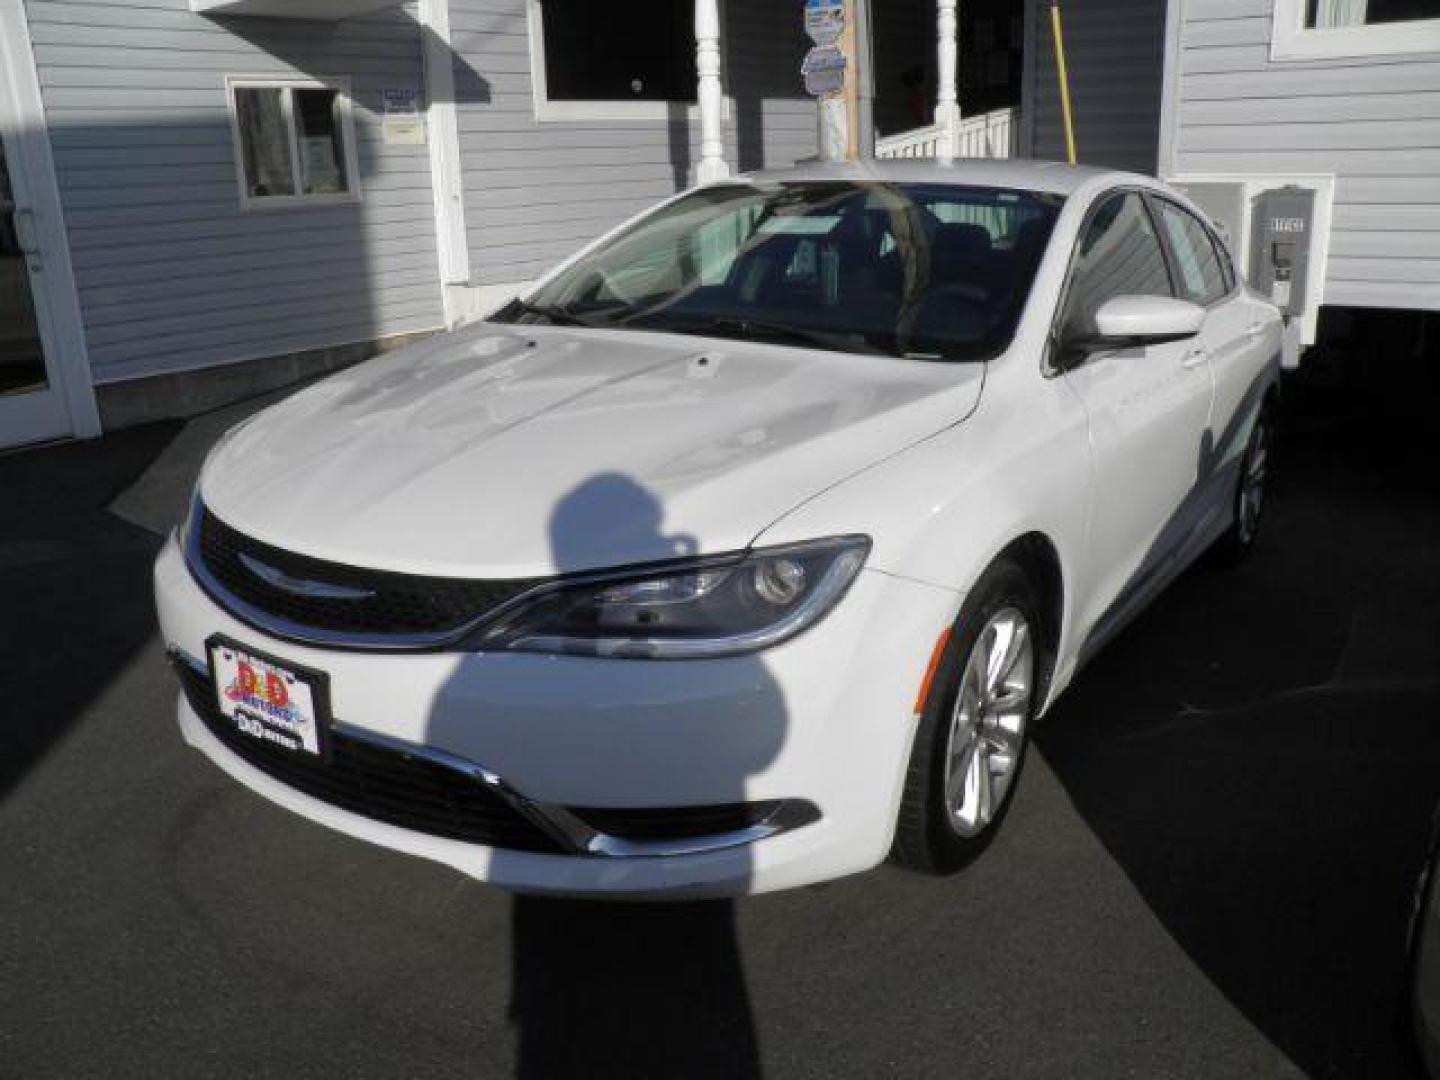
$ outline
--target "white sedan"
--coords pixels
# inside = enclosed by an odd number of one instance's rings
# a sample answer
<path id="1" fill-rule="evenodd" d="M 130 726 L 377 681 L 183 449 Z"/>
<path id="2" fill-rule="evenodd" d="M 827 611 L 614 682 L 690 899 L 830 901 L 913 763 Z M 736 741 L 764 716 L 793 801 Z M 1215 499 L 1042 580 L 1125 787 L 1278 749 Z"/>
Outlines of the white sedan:
<path id="1" fill-rule="evenodd" d="M 1021 162 L 905 163 L 766 172 L 687 192 L 605 236 L 491 318 L 321 381 L 229 432 L 206 462 L 188 520 L 159 557 L 155 578 L 162 631 L 182 684 L 178 719 L 186 741 L 258 794 L 332 828 L 519 891 L 626 896 L 730 894 L 791 887 L 864 870 L 886 858 L 944 873 L 972 859 L 992 837 L 1016 788 L 1030 731 L 1088 658 L 1210 546 L 1241 556 L 1253 545 L 1263 503 L 1281 335 L 1278 311 L 1242 285 L 1224 241 L 1183 195 L 1139 175 Z"/>

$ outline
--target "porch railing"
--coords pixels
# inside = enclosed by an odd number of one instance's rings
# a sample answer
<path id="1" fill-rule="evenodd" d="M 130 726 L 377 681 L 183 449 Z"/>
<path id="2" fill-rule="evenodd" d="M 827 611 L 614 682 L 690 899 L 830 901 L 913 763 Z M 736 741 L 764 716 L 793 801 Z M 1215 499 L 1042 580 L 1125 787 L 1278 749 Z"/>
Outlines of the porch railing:
<path id="1" fill-rule="evenodd" d="M 1018 109 L 1007 108 L 959 120 L 952 132 L 945 123 L 936 124 L 877 140 L 875 154 L 878 159 L 931 158 L 943 156 L 947 143 L 954 157 L 989 158 L 1009 158 L 1015 155 L 1018 129 Z"/>

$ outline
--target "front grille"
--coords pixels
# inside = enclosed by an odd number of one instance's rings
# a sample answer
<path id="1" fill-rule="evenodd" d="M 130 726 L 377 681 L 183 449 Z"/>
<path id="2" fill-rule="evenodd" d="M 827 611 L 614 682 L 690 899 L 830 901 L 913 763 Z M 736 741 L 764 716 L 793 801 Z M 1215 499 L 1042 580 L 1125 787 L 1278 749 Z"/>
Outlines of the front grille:
<path id="1" fill-rule="evenodd" d="M 299 627 L 345 634 L 372 635 L 382 644 L 386 637 L 401 635 L 442 635 L 459 630 L 487 612 L 532 588 L 537 583 L 532 579 L 480 580 L 423 576 L 361 568 L 321 560 L 285 551 L 245 536 L 202 508 L 198 529 L 198 555 L 206 571 L 225 592 L 264 615 Z M 373 594 L 361 600 L 303 596 L 269 583 L 243 565 L 242 555 L 298 580 L 364 590 Z"/>
<path id="2" fill-rule="evenodd" d="M 264 773 L 302 792 L 348 811 L 426 834 L 519 851 L 554 853 L 562 850 L 543 832 L 480 782 L 433 762 L 331 731 L 331 761 L 297 755 L 244 735 L 219 711 L 210 676 L 182 659 L 175 665 L 189 705 L 224 746 Z"/>

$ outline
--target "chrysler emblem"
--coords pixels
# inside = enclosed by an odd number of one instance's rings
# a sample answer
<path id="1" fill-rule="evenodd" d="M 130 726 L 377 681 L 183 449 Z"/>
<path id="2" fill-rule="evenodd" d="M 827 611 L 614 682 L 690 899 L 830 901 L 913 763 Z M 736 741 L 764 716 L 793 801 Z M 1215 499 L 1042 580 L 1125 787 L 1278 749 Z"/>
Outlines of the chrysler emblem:
<path id="1" fill-rule="evenodd" d="M 309 599 L 356 602 L 375 598 L 376 593 L 372 590 L 297 578 L 241 552 L 237 557 L 248 571 L 271 586 L 291 594 Z"/>

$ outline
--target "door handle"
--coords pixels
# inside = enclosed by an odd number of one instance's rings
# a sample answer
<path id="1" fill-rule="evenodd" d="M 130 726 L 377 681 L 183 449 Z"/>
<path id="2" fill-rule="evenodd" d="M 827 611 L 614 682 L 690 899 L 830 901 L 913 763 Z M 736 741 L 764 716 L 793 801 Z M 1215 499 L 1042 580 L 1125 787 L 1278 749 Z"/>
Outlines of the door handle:
<path id="1" fill-rule="evenodd" d="M 14 210 L 12 218 L 17 241 L 22 252 L 26 257 L 30 268 L 33 272 L 39 272 L 43 267 L 38 237 L 38 224 L 35 212 L 27 207 Z"/>
<path id="2" fill-rule="evenodd" d="M 1204 364 L 1208 358 L 1208 352 L 1203 348 L 1196 347 L 1187 352 L 1181 362 L 1182 368 L 1191 369 Z"/>

